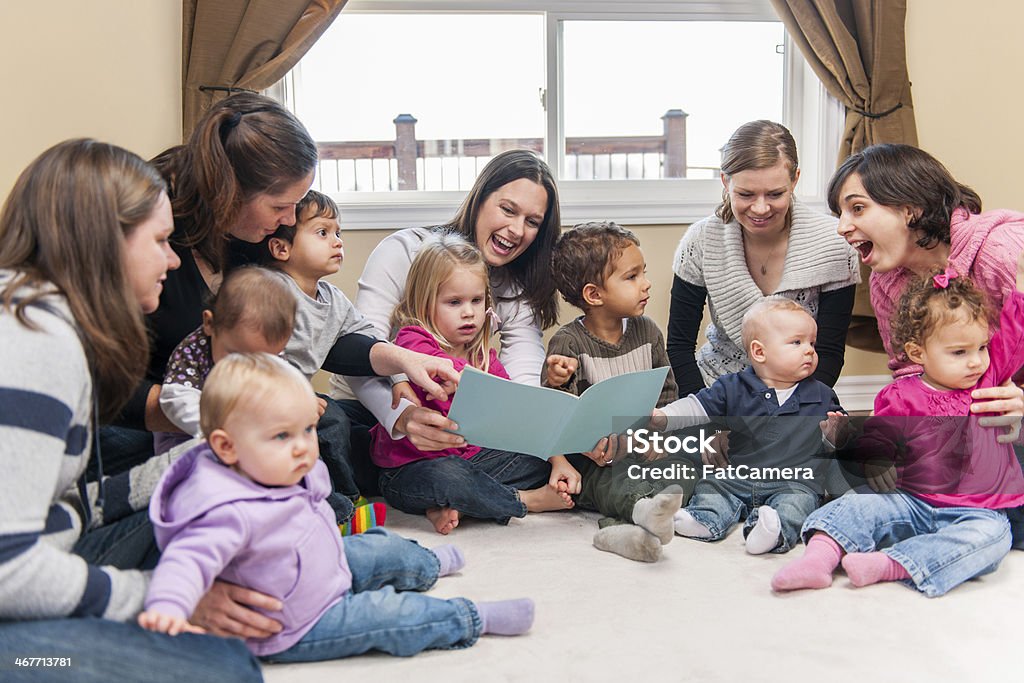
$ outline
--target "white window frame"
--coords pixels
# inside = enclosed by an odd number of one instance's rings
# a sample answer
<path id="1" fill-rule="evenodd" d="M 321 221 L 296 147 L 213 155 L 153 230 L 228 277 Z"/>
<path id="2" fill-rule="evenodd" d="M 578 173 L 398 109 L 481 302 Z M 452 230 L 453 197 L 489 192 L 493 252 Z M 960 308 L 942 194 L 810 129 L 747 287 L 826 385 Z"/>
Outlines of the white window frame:
<path id="1" fill-rule="evenodd" d="M 779 21 L 768 0 L 664 0 L 655 2 L 612 0 L 349 0 L 341 14 L 425 11 L 433 13 L 541 13 L 545 17 L 546 55 L 546 109 L 544 139 L 547 160 L 558 182 L 562 221 L 566 226 L 583 220 L 608 219 L 627 225 L 670 225 L 687 224 L 711 214 L 721 198 L 721 182 L 716 179 L 560 180 L 565 144 L 562 92 L 562 27 L 564 21 L 684 20 L 727 21 Z M 843 106 L 826 92 L 787 34 L 784 45 L 785 59 L 782 123 L 791 129 L 801 155 L 801 178 L 797 192 L 802 201 L 825 211 L 825 185 L 834 168 L 844 120 Z M 462 191 L 352 192 L 331 193 L 343 211 L 346 230 L 392 228 L 440 224 L 452 218 L 466 192 Z M 301 64 L 267 92 L 294 110 L 295 98 L 301 91 Z"/>

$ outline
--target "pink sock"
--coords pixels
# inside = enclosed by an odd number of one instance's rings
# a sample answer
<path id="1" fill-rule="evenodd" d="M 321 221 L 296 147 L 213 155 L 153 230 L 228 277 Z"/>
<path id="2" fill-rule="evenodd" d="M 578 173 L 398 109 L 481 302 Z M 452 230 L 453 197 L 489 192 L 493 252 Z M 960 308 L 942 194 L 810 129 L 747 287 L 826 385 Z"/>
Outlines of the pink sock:
<path id="1" fill-rule="evenodd" d="M 774 575 L 771 581 L 771 589 L 777 592 L 811 588 L 816 589 L 829 587 L 832 582 L 832 573 L 839 565 L 844 552 L 837 542 L 825 533 L 818 532 L 808 541 L 804 555 L 799 559 L 791 562 Z"/>
<path id="2" fill-rule="evenodd" d="M 853 585 L 857 587 L 861 587 L 881 582 L 895 581 L 910 578 L 909 574 L 904 567 L 883 552 L 872 552 L 868 553 L 851 553 L 842 558 L 842 565 Z"/>
<path id="3" fill-rule="evenodd" d="M 534 603 L 530 598 L 519 599 L 491 602 L 483 602 L 475 603 L 482 625 L 481 633 L 512 636 L 526 633 L 532 625 L 534 618 Z"/>

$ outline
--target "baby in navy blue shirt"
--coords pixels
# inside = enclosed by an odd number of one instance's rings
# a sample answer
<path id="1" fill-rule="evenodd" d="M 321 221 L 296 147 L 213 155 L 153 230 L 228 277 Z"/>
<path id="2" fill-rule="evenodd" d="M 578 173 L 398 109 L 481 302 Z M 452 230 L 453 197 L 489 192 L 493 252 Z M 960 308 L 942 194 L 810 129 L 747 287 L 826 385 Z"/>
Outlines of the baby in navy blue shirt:
<path id="1" fill-rule="evenodd" d="M 800 529 L 807 516 L 823 503 L 823 479 L 835 442 L 848 420 L 832 388 L 813 378 L 818 359 L 815 347 L 817 328 L 815 320 L 795 301 L 774 295 L 751 307 L 742 320 L 742 339 L 751 366 L 742 371 L 722 376 L 713 385 L 655 411 L 651 426 L 656 429 L 678 429 L 709 423 L 730 433 L 728 461 L 707 446 L 702 453 L 702 475 L 688 504 L 675 515 L 676 534 L 705 541 L 721 540 L 740 519 L 746 519 L 743 531 L 748 554 L 785 553 L 800 539 Z"/>

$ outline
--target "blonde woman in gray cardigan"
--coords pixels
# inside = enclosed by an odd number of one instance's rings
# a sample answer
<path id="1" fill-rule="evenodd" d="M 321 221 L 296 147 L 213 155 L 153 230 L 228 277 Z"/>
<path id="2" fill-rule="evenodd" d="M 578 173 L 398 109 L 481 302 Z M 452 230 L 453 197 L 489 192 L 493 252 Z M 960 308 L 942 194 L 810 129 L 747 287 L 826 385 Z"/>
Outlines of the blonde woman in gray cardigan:
<path id="1" fill-rule="evenodd" d="M 846 336 L 854 299 L 855 286 L 860 280 L 857 253 L 836 234 L 836 219 L 810 209 L 797 201 L 793 193 L 800 174 L 795 140 L 785 126 L 761 119 L 739 127 L 722 149 L 721 174 L 724 197 L 715 214 L 691 225 L 681 240 L 673 261 L 674 274 L 667 340 L 667 350 L 681 395 L 697 392 L 721 376 L 743 370 L 748 364 L 741 342 L 740 326 L 745 311 L 768 296 L 779 295 L 798 301 L 816 320 L 818 329 L 817 348 L 820 360 L 814 378 L 833 387 L 843 366 Z M 708 342 L 698 350 L 695 346 L 706 300 L 712 317 L 706 331 Z"/>

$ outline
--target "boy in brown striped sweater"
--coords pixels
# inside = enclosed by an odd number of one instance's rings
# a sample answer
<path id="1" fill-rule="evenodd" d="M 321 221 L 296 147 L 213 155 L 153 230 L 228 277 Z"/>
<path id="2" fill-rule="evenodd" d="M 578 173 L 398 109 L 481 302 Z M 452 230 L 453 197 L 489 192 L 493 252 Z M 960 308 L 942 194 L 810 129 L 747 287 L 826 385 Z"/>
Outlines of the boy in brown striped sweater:
<path id="1" fill-rule="evenodd" d="M 583 310 L 584 314 L 557 331 L 549 343 L 543 384 L 578 395 L 592 385 L 616 375 L 670 365 L 663 338 L 655 322 L 643 315 L 652 287 L 645 274 L 646 266 L 636 235 L 612 222 L 583 223 L 561 235 L 552 254 L 552 267 L 558 290 L 567 302 Z M 577 506 L 596 510 L 607 516 L 594 539 L 595 547 L 641 561 L 655 562 L 661 555 L 661 546 L 672 539 L 672 515 L 680 508 L 686 492 L 692 492 L 694 480 L 684 479 L 656 494 L 665 484 L 632 478 L 626 473 L 632 458 L 610 460 L 594 461 L 578 453 L 568 457 L 583 477 Z M 677 386 L 670 368 L 657 405 L 662 406 L 677 399 Z M 681 455 L 665 459 L 659 466 L 678 458 L 681 464 L 695 464 Z"/>

